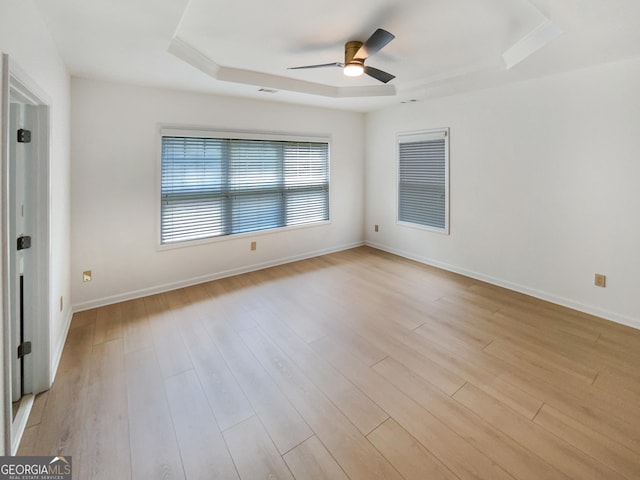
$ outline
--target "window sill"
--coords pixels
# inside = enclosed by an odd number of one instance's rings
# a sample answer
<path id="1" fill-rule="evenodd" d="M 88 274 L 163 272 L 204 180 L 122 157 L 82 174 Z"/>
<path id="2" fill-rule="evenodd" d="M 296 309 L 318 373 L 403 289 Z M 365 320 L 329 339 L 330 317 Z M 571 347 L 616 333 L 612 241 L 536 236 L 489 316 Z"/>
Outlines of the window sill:
<path id="1" fill-rule="evenodd" d="M 276 228 L 228 235 L 212 237 L 195 240 L 177 242 L 168 244 L 156 244 L 156 251 L 163 251 L 202 246 L 224 242 L 237 241 L 244 240 L 248 238 L 256 238 L 298 230 L 325 226 L 331 224 L 331 220 Z"/>

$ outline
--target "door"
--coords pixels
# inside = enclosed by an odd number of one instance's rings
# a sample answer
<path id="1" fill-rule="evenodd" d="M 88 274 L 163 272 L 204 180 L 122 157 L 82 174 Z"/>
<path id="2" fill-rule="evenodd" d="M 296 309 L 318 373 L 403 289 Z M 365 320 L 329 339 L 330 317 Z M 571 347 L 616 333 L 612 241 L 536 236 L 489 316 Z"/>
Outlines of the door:
<path id="1" fill-rule="evenodd" d="M 3 54 L 0 87 L 0 150 L 1 232 L 0 242 L 1 262 L 1 327 L 3 332 L 2 353 L 3 358 L 4 394 L 2 399 L 3 413 L 0 423 L 4 431 L 3 454 L 15 455 L 19 440 L 26 425 L 35 394 L 48 389 L 51 385 L 50 322 L 51 312 L 49 285 L 50 242 L 49 175 L 49 135 L 50 101 L 45 93 L 19 67 Z"/>
<path id="2" fill-rule="evenodd" d="M 9 228 L 10 253 L 9 280 L 12 285 L 10 303 L 12 378 L 12 401 L 16 407 L 21 397 L 30 392 L 29 370 L 27 361 L 31 343 L 27 337 L 28 333 L 26 326 L 32 321 L 33 271 L 33 262 L 31 245 L 33 224 L 33 206 L 32 197 L 35 151 L 36 137 L 32 139 L 35 113 L 34 107 L 25 103 L 13 94 L 10 98 L 9 126 L 10 130 L 9 151 L 9 193 L 10 197 Z M 14 415 L 18 408 L 13 408 Z"/>

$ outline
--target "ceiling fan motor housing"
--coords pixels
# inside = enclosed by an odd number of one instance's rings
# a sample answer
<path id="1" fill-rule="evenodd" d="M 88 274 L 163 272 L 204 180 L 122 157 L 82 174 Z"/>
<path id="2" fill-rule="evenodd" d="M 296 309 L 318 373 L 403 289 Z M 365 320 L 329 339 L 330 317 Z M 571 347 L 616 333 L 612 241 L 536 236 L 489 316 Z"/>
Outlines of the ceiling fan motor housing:
<path id="1" fill-rule="evenodd" d="M 364 59 L 354 59 L 356 54 L 363 44 L 362 42 L 358 41 L 350 41 L 345 44 L 345 65 L 353 62 L 354 63 L 364 64 Z"/>

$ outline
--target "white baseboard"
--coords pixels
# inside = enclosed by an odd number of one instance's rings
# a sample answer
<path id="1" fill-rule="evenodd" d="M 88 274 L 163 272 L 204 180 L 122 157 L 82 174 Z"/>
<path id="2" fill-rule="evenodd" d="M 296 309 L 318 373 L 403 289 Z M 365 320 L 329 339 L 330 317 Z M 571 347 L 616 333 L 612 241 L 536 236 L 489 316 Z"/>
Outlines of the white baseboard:
<path id="1" fill-rule="evenodd" d="M 73 312 L 77 312 L 90 309 L 156 294 L 190 286 L 236 275 L 246 273 L 310 258 L 346 250 L 364 245 L 364 242 L 355 242 L 335 247 L 308 252 L 293 256 L 275 259 L 264 262 L 227 270 L 192 278 L 166 284 L 153 286 L 146 288 L 93 300 L 73 305 Z"/>
<path id="2" fill-rule="evenodd" d="M 396 249 L 374 242 L 367 241 L 365 244 L 371 247 L 444 270 L 459 274 L 537 298 L 562 306 L 618 323 L 638 329 L 640 329 L 640 320 L 629 317 L 621 314 L 578 302 L 547 292 L 535 289 L 522 285 L 449 264 Z"/>
<path id="3" fill-rule="evenodd" d="M 64 319 L 64 324 L 61 333 L 53 346 L 52 350 L 53 354 L 51 358 L 49 377 L 49 385 L 52 385 L 61 359 L 73 316 L 73 309 L 69 309 L 68 313 Z"/>

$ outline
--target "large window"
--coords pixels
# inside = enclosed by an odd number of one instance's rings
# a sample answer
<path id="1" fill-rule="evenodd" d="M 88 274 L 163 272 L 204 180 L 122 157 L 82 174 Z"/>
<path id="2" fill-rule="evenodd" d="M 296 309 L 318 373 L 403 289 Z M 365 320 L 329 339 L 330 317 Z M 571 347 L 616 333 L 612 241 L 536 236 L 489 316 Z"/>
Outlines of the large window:
<path id="1" fill-rule="evenodd" d="M 188 136 L 163 132 L 161 162 L 161 243 L 166 244 L 325 221 L 329 220 L 329 147 L 327 141 L 251 138 L 241 134 L 236 135 Z"/>
<path id="2" fill-rule="evenodd" d="M 449 234 L 449 178 L 448 129 L 401 134 L 398 137 L 398 156 L 399 160 L 398 183 L 398 222 L 430 229 Z"/>

